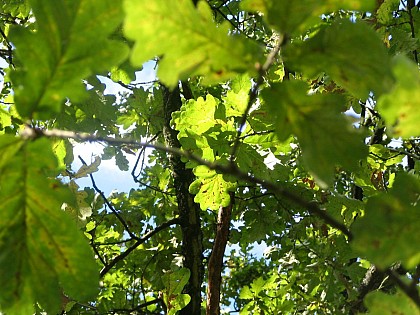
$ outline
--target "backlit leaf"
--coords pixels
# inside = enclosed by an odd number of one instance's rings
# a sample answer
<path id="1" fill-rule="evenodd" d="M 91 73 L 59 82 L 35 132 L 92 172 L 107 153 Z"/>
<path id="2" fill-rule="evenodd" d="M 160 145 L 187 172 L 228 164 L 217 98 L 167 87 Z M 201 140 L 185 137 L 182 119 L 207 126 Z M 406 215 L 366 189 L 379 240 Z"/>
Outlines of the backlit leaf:
<path id="1" fill-rule="evenodd" d="M 394 72 L 397 82 L 392 90 L 388 93 L 381 96 L 378 101 L 378 108 L 386 123 L 388 132 L 394 136 L 406 138 L 411 137 L 420 136 L 420 130 L 418 124 L 420 120 L 420 112 L 418 109 L 420 106 L 420 76 L 417 65 L 404 56 L 397 56 L 395 59 Z"/>
<path id="2" fill-rule="evenodd" d="M 214 24 L 211 10 L 205 1 L 199 1 L 197 9 L 191 0 L 176 0 L 172 1 L 162 0 L 147 1 L 125 0 L 125 9 L 127 16 L 125 20 L 124 29 L 126 36 L 136 41 L 131 58 L 132 63 L 138 66 L 155 57 L 162 57 L 159 63 L 158 76 L 167 86 L 174 87 L 179 79 L 184 79 L 191 76 L 204 75 L 207 84 L 223 81 L 233 76 L 238 72 L 254 71 L 254 63 L 259 61 L 261 51 L 259 47 L 249 41 L 233 36 L 228 36 L 230 23 L 226 22 L 218 26 Z"/>
<path id="3" fill-rule="evenodd" d="M 236 186 L 236 183 L 226 180 L 222 174 L 219 174 L 212 170 L 210 170 L 206 167 L 201 165 L 194 169 L 194 173 L 198 178 L 190 185 L 190 191 L 192 194 L 196 194 L 194 201 L 200 204 L 202 210 L 210 209 L 211 210 L 218 210 L 220 206 L 224 207 L 229 205 L 231 200 L 230 198 L 229 191 L 233 191 Z"/>
<path id="4" fill-rule="evenodd" d="M 74 174 L 74 178 L 78 178 L 87 177 L 88 175 L 98 171 L 98 168 L 101 163 L 101 159 L 99 156 L 95 156 L 95 160 L 89 165 L 82 165 L 78 171 Z"/>
<path id="5" fill-rule="evenodd" d="M 369 310 L 369 314 L 374 315 L 420 315 L 420 311 L 415 302 L 405 295 L 400 292 L 396 293 L 398 294 L 390 295 L 379 291 L 375 291 L 368 294 L 366 298 L 366 305 Z"/>
<path id="6" fill-rule="evenodd" d="M 292 33 L 297 30 L 302 31 L 318 21 L 322 14 L 329 13 L 340 9 L 349 10 L 355 10 L 368 11 L 375 8 L 375 0 L 354 0 L 350 1 L 328 0 L 321 1 L 317 0 L 284 1 L 272 0 L 244 0 L 241 5 L 245 10 L 252 11 L 258 11 L 264 14 L 264 17 L 271 26 L 283 33 Z"/>
<path id="7" fill-rule="evenodd" d="M 362 218 L 358 218 L 352 226 L 352 230 L 355 237 L 352 243 L 353 248 L 381 268 L 385 268 L 398 261 L 402 262 L 406 268 L 411 268 L 420 263 L 420 253 L 419 248 L 411 245 L 420 243 L 420 235 L 418 232 L 418 222 L 420 222 L 420 208 L 417 203 L 420 192 L 420 183 L 419 179 L 411 175 L 402 173 L 397 175 L 393 187 L 386 193 L 369 198 L 366 207 L 365 216 Z"/>
<path id="8" fill-rule="evenodd" d="M 32 118 L 36 113 L 39 118 L 49 117 L 54 112 L 59 112 L 64 101 L 69 97 L 74 101 L 80 101 L 85 95 L 85 87 L 81 80 L 92 74 L 103 71 L 120 62 L 127 56 L 128 50 L 122 43 L 108 40 L 110 35 L 122 21 L 122 14 L 121 1 L 103 0 L 82 0 L 68 1 L 62 0 L 54 1 L 30 0 L 37 23 L 37 32 L 32 32 L 25 28 L 16 27 L 12 29 L 10 37 L 16 47 L 16 54 L 23 65 L 11 74 L 14 86 L 16 106 L 20 115 L 26 118 Z"/>
<path id="9" fill-rule="evenodd" d="M 358 98 L 366 99 L 371 91 L 379 94 L 384 93 L 392 87 L 393 81 L 391 70 L 391 61 L 383 43 L 374 31 L 369 26 L 364 23 L 353 23 L 349 21 L 339 19 L 330 26 L 325 27 L 318 32 L 314 37 L 304 41 L 300 44 L 290 45 L 285 51 L 285 57 L 287 65 L 292 69 L 301 70 L 310 77 L 314 77 L 322 72 L 326 72 L 337 83 Z"/>
<path id="10" fill-rule="evenodd" d="M 226 110 L 226 116 L 228 117 L 233 116 L 237 117 L 241 117 L 244 113 L 248 103 L 249 95 L 249 91 L 251 87 L 251 80 L 248 75 L 242 75 L 237 77 L 232 81 L 231 85 L 232 89 L 227 91 L 226 95 L 223 99 Z"/>
<path id="11" fill-rule="evenodd" d="M 174 113 L 172 116 L 173 117 L 172 122 L 176 125 L 175 129 L 179 130 L 179 134 L 178 137 L 179 139 L 186 136 L 186 130 L 188 129 L 193 131 L 197 134 L 201 134 L 209 129 L 214 125 L 215 121 L 215 112 L 219 101 L 211 95 L 206 95 L 206 98 L 200 97 L 196 100 L 191 100 L 189 101 L 181 107 L 180 111 Z"/>
<path id="12" fill-rule="evenodd" d="M 255 296 L 254 295 L 250 289 L 249 286 L 246 286 L 242 288 L 240 292 L 239 297 L 241 299 L 251 299 Z"/>
<path id="13" fill-rule="evenodd" d="M 318 94 L 308 95 L 306 82 L 289 81 L 281 83 L 274 84 L 268 89 L 263 90 L 262 97 L 272 111 L 277 117 L 277 129 L 281 139 L 287 139 L 291 133 L 296 135 L 301 146 L 303 159 L 308 170 L 314 177 L 322 188 L 332 184 L 336 165 L 349 169 L 354 169 L 358 167 L 358 161 L 367 155 L 367 148 L 364 144 L 362 135 L 353 128 L 350 121 L 340 112 L 345 99 L 338 95 L 322 95 Z"/>
<path id="14" fill-rule="evenodd" d="M 30 309 L 36 301 L 48 312 L 57 313 L 61 304 L 62 292 L 72 298 L 84 300 L 94 297 L 98 287 L 98 270 L 88 243 L 69 216 L 61 210 L 62 202 L 72 200 L 70 191 L 64 188 L 60 182 L 48 179 L 44 174 L 53 172 L 58 166 L 49 141 L 45 139 L 28 142 L 9 136 L 1 136 L 0 142 L 0 206 L 0 275 L 2 282 L 0 288 L 0 305 L 9 314 L 22 314 L 23 309 Z"/>

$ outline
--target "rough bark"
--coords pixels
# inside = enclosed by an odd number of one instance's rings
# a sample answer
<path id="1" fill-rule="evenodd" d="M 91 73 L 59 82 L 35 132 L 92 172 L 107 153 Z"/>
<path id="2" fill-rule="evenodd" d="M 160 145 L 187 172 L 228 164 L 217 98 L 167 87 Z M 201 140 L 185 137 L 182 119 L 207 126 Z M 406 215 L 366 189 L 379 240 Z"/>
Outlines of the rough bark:
<path id="1" fill-rule="evenodd" d="M 229 205 L 226 207 L 220 207 L 218 214 L 216 235 L 215 238 L 211 255 L 209 259 L 208 268 L 208 279 L 207 298 L 206 315 L 220 315 L 220 293 L 222 277 L 224 254 L 229 235 L 229 230 L 234 199 L 233 192 L 230 195 L 231 200 Z"/>
<path id="2" fill-rule="evenodd" d="M 171 166 L 176 193 L 180 222 L 182 233 L 182 252 L 184 259 L 184 266 L 190 270 L 191 274 L 189 281 L 183 292 L 191 296 L 191 301 L 185 308 L 180 311 L 179 315 L 201 315 L 201 287 L 203 280 L 203 258 L 202 235 L 200 217 L 200 207 L 194 202 L 194 198 L 189 192 L 189 185 L 193 182 L 194 176 L 191 170 L 186 168 L 180 157 L 175 155 L 170 155 L 169 159 Z M 162 85 L 163 94 L 165 123 L 163 133 L 166 141 L 166 145 L 177 148 L 181 147 L 177 137 L 178 132 L 171 128 L 170 122 L 172 113 L 180 109 L 182 104 L 179 87 L 171 91 Z"/>

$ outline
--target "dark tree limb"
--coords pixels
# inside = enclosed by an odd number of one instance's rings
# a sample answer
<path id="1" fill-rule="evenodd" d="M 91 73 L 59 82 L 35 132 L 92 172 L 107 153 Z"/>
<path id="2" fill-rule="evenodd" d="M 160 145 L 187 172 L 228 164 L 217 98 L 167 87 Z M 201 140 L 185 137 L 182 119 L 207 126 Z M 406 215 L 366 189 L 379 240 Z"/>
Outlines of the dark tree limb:
<path id="1" fill-rule="evenodd" d="M 108 264 L 104 266 L 100 273 L 101 278 L 102 277 L 108 272 L 119 262 L 123 260 L 134 250 L 142 244 L 144 243 L 154 235 L 172 225 L 179 224 L 180 222 L 179 218 L 174 218 L 158 226 L 154 229 L 147 233 L 142 237 L 137 240 L 134 244 L 125 251 L 116 257 Z"/>
<path id="2" fill-rule="evenodd" d="M 419 309 L 420 309 L 420 297 L 418 289 L 416 285 L 414 286 L 407 284 L 401 279 L 399 274 L 394 270 L 390 269 L 389 268 L 386 272 L 394 283 L 414 302 Z"/>
<path id="3" fill-rule="evenodd" d="M 147 307 L 151 305 L 160 304 L 164 307 L 164 303 L 162 298 L 158 297 L 158 298 L 151 300 L 136 306 L 136 307 L 129 309 L 113 309 L 109 311 L 109 313 L 114 314 L 124 313 L 131 314 L 147 314 L 145 313 L 139 313 L 137 312 L 141 312 L 142 309 Z"/>
<path id="4" fill-rule="evenodd" d="M 220 315 L 220 291 L 221 287 L 224 255 L 229 235 L 229 230 L 233 205 L 234 205 L 234 193 L 230 192 L 230 204 L 226 207 L 220 207 L 217 220 L 217 228 L 212 251 L 208 264 L 208 281 L 207 296 L 206 315 Z"/>

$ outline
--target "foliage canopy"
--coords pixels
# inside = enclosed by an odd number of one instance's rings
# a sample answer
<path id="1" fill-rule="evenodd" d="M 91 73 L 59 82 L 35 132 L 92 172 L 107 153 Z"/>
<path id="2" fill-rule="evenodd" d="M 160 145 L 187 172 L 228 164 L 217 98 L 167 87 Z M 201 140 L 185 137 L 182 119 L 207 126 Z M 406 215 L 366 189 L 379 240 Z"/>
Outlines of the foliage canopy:
<path id="1" fill-rule="evenodd" d="M 382 314 L 420 314 L 420 233 L 420 137 L 419 118 L 420 94 L 419 60 L 420 4 L 414 0 L 290 1 L 260 0 L 162 0 L 146 1 L 124 0 L 3 0 L 0 6 L 0 52 L 3 82 L 0 99 L 0 310 L 5 314 L 217 314 L 227 312 L 242 314 Z M 115 159 L 115 173 L 131 171 L 133 189 L 105 195 L 95 177 L 105 159 Z M 74 147 L 87 141 L 103 144 L 103 153 L 89 161 L 74 156 Z M 135 82 L 135 73 L 152 64 L 158 71 L 154 82 Z M 120 88 L 112 95 L 104 93 L 111 81 Z M 90 177 L 91 187 L 79 187 L 78 178 Z M 129 163 L 129 154 L 136 157 L 135 165 Z M 79 159 L 83 165 L 79 169 L 74 166 Z"/>

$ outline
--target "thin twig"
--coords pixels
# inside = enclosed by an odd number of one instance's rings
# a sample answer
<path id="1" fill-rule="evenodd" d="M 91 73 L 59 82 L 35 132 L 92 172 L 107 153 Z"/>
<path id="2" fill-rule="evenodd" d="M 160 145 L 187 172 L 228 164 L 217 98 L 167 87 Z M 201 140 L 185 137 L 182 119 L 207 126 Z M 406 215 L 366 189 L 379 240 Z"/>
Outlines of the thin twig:
<path id="1" fill-rule="evenodd" d="M 408 151 L 401 149 L 388 148 L 388 149 L 390 152 L 394 152 L 399 154 L 408 156 L 416 160 L 419 160 L 420 162 L 420 156 L 414 153 L 412 153 Z"/>
<path id="2" fill-rule="evenodd" d="M 91 178 L 92 185 L 95 190 L 101 197 L 105 203 L 120 222 L 123 226 L 131 238 L 137 240 L 139 239 L 134 233 L 133 234 L 125 221 L 118 212 L 109 201 L 105 195 L 98 187 L 96 183 L 92 174 L 89 174 L 90 180 Z M 79 155 L 78 157 L 83 164 L 83 165 L 87 165 L 83 158 Z"/>
<path id="3" fill-rule="evenodd" d="M 10 65 L 14 68 L 13 60 L 13 56 L 12 53 L 13 47 L 9 41 L 6 35 L 0 26 L 0 33 L 2 37 L 3 37 L 6 43 L 6 45 L 8 49 L 8 54 L 7 58 Z"/>
<path id="4" fill-rule="evenodd" d="M 104 266 L 106 265 L 106 261 L 103 259 L 98 250 L 96 246 L 94 245 L 97 245 L 93 242 L 93 238 L 90 243 L 91 243 L 91 246 L 95 254 Z"/>
<path id="5" fill-rule="evenodd" d="M 146 147 L 141 147 L 141 148 L 140 152 L 139 152 L 135 163 L 131 172 L 132 177 L 134 181 L 135 182 L 145 186 L 148 188 L 158 191 L 162 193 L 166 193 L 157 188 L 153 187 L 141 182 L 141 181 L 137 179 L 139 178 L 143 169 L 143 167 L 145 152 Z M 146 142 L 151 143 L 153 142 L 160 136 L 161 132 L 158 132 L 157 134 L 152 137 L 149 141 Z M 138 167 L 140 160 L 143 155 L 142 167 L 141 165 L 138 175 L 136 175 L 136 171 Z"/>
<path id="6" fill-rule="evenodd" d="M 245 128 L 247 119 L 252 106 L 257 98 L 259 89 L 264 81 L 264 76 L 268 70 L 274 62 L 281 48 L 286 42 L 286 38 L 284 35 L 280 34 L 276 45 L 273 50 L 269 54 L 265 62 L 263 65 L 258 67 L 258 76 L 255 83 L 251 88 L 249 93 L 249 97 L 248 101 L 247 106 L 242 116 L 235 141 L 233 145 L 232 150 L 230 157 L 230 161 L 233 162 L 235 158 L 241 142 L 240 141 L 242 133 Z"/>

